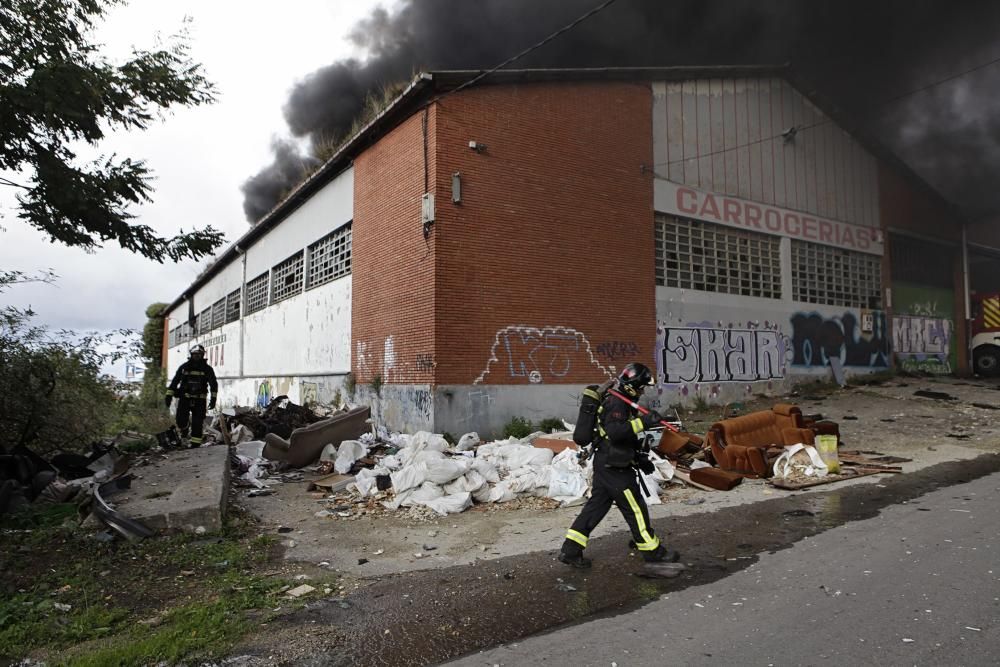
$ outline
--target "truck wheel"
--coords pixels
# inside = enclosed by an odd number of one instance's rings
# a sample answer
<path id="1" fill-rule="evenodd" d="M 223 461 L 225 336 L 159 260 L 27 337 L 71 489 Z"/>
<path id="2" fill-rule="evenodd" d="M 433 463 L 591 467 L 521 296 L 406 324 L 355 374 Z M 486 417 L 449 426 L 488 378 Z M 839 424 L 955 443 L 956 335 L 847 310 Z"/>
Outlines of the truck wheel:
<path id="1" fill-rule="evenodd" d="M 1000 373 L 1000 348 L 993 346 L 985 346 L 974 351 L 974 369 L 977 374 L 986 377 L 992 377 Z"/>

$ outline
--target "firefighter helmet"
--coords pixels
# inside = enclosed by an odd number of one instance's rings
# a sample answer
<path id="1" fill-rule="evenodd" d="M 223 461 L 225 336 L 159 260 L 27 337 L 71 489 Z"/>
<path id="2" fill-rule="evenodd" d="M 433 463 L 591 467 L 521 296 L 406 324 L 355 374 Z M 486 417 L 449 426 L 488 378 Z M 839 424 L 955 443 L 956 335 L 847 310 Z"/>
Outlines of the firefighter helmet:
<path id="1" fill-rule="evenodd" d="M 634 397 L 638 396 L 643 390 L 645 386 L 653 385 L 653 380 L 652 373 L 648 367 L 640 363 L 633 362 L 626 365 L 619 375 L 618 380 L 619 387 L 628 394 Z"/>
<path id="2" fill-rule="evenodd" d="M 204 346 L 200 344 L 197 344 L 189 349 L 189 358 L 193 359 L 197 358 L 204 359 L 206 355 L 206 350 Z"/>

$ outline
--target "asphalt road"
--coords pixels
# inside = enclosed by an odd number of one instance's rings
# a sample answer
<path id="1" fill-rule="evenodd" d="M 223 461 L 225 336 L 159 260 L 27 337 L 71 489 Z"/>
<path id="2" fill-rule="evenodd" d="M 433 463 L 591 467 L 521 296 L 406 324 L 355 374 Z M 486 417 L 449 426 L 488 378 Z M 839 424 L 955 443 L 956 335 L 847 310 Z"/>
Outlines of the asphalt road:
<path id="1" fill-rule="evenodd" d="M 449 665 L 594 665 L 623 667 L 637 665 L 998 665 L 1000 656 L 1000 472 L 966 483 L 946 487 L 882 510 L 876 518 L 851 522 L 798 541 L 793 547 L 762 556 L 752 566 L 714 582 L 671 593 L 632 612 L 590 620 L 462 658 Z"/>

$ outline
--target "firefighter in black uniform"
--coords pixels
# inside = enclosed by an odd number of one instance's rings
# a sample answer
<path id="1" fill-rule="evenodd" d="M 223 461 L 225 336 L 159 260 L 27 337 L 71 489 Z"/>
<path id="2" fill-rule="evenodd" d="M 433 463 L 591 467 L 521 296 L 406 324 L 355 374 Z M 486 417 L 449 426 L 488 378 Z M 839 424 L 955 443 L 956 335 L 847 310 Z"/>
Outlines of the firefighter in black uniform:
<path id="1" fill-rule="evenodd" d="M 199 447 L 203 441 L 202 433 L 206 414 L 206 399 L 211 395 L 207 405 L 208 409 L 215 409 L 219 386 L 214 371 L 205 359 L 205 347 L 199 344 L 192 347 L 189 352 L 189 360 L 180 366 L 167 390 L 165 402 L 168 409 L 174 397 L 178 398 L 176 421 L 183 437 L 187 437 L 190 422 L 190 447 Z"/>
<path id="2" fill-rule="evenodd" d="M 677 551 L 665 549 L 651 526 L 647 507 L 639 488 L 638 470 L 653 473 L 653 464 L 641 449 L 639 434 L 659 423 L 663 418 L 654 411 L 642 416 L 627 403 L 609 392 L 601 404 L 598 420 L 598 435 L 594 444 L 593 480 L 591 496 L 567 533 L 559 555 L 559 561 L 582 569 L 591 565 L 591 560 L 582 556 L 590 535 L 614 504 L 618 506 L 630 528 L 634 545 L 646 562 L 675 562 L 679 557 Z M 638 363 L 629 363 L 617 378 L 616 389 L 636 403 L 647 385 L 653 384 L 652 375 L 648 367 Z"/>

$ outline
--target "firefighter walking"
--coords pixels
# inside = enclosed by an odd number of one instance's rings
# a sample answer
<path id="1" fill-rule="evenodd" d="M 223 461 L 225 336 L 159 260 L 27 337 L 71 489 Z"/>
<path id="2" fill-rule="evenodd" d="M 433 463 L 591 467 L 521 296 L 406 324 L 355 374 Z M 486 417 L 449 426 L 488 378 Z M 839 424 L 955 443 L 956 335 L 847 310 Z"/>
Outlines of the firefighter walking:
<path id="1" fill-rule="evenodd" d="M 631 531 L 634 545 L 647 563 L 676 562 L 680 556 L 677 552 L 665 548 L 651 526 L 647 507 L 639 486 L 638 470 L 653 473 L 653 464 L 641 450 L 639 434 L 659 423 L 663 418 L 654 411 L 639 417 L 638 411 L 622 399 L 608 393 L 601 404 L 598 413 L 597 435 L 594 445 L 593 480 L 591 497 L 568 531 L 559 555 L 559 560 L 574 567 L 582 568 L 591 566 L 591 560 L 582 556 L 590 535 L 614 504 L 618 506 Z M 615 381 L 618 391 L 636 402 L 646 387 L 653 384 L 652 375 L 648 367 L 637 363 L 629 363 Z"/>
<path id="2" fill-rule="evenodd" d="M 190 447 L 199 447 L 203 441 L 203 428 L 207 410 L 216 408 L 218 385 L 214 370 L 205 360 L 206 352 L 204 346 L 198 344 L 189 349 L 189 359 L 179 367 L 166 392 L 165 404 L 168 410 L 175 396 L 178 400 L 176 422 L 183 438 L 187 438 L 190 425 Z"/>

